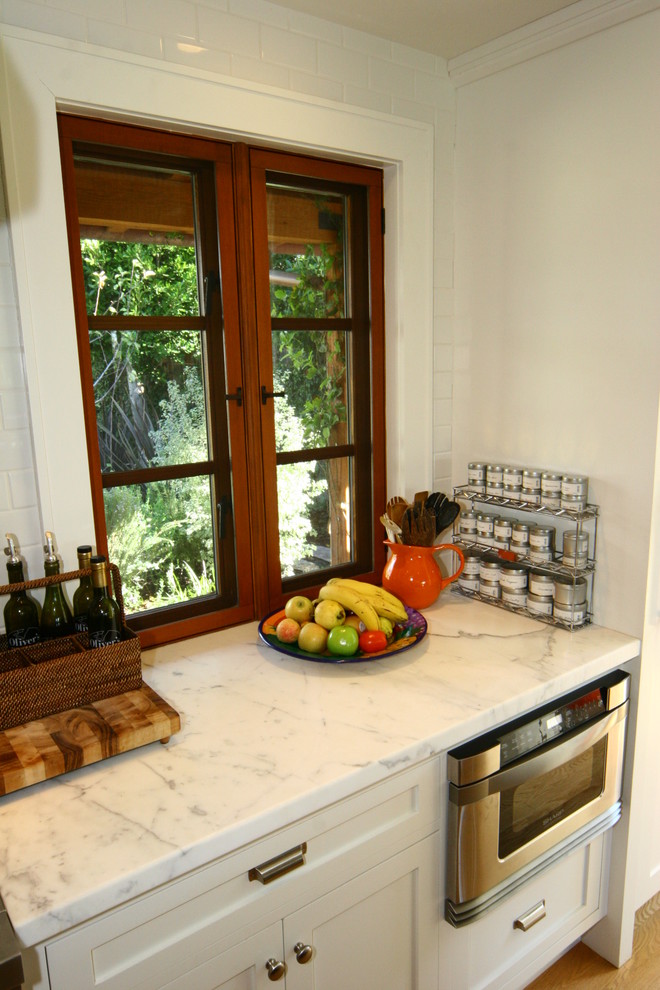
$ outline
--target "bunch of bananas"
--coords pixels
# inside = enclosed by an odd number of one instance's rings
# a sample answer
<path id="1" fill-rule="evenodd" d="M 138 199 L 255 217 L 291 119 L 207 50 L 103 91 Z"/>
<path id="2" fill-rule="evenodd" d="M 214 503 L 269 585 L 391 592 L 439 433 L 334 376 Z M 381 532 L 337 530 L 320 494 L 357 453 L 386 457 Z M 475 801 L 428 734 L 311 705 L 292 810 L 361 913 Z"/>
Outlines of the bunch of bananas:
<path id="1" fill-rule="evenodd" d="M 379 618 L 383 618 L 394 624 L 408 621 L 408 616 L 402 602 L 388 591 L 365 582 L 351 579 L 333 578 L 320 589 L 318 597 L 322 600 L 329 600 L 337 602 L 345 609 L 354 613 L 364 624 L 367 630 L 377 630 L 382 627 Z"/>

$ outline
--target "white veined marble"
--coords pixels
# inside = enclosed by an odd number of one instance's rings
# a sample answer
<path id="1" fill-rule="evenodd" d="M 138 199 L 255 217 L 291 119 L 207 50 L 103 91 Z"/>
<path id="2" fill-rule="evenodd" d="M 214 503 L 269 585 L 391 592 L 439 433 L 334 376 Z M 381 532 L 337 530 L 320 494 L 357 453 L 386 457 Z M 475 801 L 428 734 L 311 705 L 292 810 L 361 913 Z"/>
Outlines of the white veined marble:
<path id="1" fill-rule="evenodd" d="M 354 664 L 328 664 L 288 658 L 258 642 L 256 622 L 144 653 L 144 679 L 182 714 L 182 729 L 165 745 L 156 743 L 0 798 L 0 891 L 17 934 L 27 947 L 372 784 L 405 767 L 448 748 L 637 656 L 640 644 L 631 637 L 592 625 L 570 632 L 446 592 L 426 615 L 430 630 L 423 642 L 398 656 Z"/>

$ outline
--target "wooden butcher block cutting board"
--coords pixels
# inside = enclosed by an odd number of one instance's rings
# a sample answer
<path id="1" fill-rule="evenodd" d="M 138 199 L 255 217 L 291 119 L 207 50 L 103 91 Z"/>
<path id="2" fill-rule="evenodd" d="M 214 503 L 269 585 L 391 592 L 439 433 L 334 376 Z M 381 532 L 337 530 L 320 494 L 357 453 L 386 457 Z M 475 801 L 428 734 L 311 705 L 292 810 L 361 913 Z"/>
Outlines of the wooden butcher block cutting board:
<path id="1" fill-rule="evenodd" d="M 0 731 L 0 796 L 59 775 L 156 741 L 165 742 L 181 728 L 180 715 L 144 682 L 141 688 Z"/>

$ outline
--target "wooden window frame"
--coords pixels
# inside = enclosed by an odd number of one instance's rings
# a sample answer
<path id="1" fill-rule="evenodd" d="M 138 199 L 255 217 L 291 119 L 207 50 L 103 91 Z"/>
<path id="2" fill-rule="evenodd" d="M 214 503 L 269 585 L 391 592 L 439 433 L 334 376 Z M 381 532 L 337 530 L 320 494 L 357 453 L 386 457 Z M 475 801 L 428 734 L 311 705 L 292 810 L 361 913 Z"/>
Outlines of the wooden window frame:
<path id="1" fill-rule="evenodd" d="M 309 586 L 314 573 L 281 580 L 278 556 L 271 551 L 267 554 L 269 587 L 282 583 L 282 593 L 269 601 L 274 607 L 295 591 L 315 594 L 321 582 L 332 576 L 362 575 L 379 583 L 385 560 L 382 527 L 375 506 L 385 506 L 385 408 L 384 375 L 374 374 L 374 369 L 384 368 L 384 327 L 382 221 L 382 173 L 378 170 L 259 148 L 249 152 L 254 253 L 254 269 L 260 271 L 261 277 L 255 281 L 257 327 L 260 343 L 260 376 L 262 381 L 272 381 L 272 360 L 270 337 L 272 329 L 319 328 L 348 330 L 354 338 L 356 363 L 362 367 L 362 387 L 353 389 L 355 438 L 344 450 L 337 448 L 317 449 L 308 453 L 308 459 L 348 455 L 355 456 L 354 503 L 356 526 L 354 560 L 319 572 L 316 585 Z M 345 194 L 353 203 L 349 248 L 351 311 L 348 317 L 323 320 L 271 318 L 270 297 L 264 274 L 268 270 L 266 190 L 268 182 L 279 182 L 297 188 L 320 188 Z M 274 474 L 277 465 L 293 458 L 275 452 L 273 418 L 264 409 L 262 429 L 270 435 L 264 447 L 267 470 Z M 277 530 L 277 502 L 274 496 L 266 501 L 267 534 Z M 303 460 L 306 456 L 298 454 L 294 459 Z"/>
<path id="2" fill-rule="evenodd" d="M 80 257 L 71 142 L 103 144 L 110 129 L 119 157 L 121 148 L 140 149 L 155 162 L 180 156 L 181 161 L 209 161 L 215 170 L 215 207 L 222 222 L 217 223 L 222 280 L 223 325 L 230 328 L 241 346 L 226 345 L 224 395 L 214 400 L 226 413 L 231 442 L 231 465 L 233 482 L 232 519 L 236 540 L 237 602 L 228 608 L 188 605 L 161 611 L 158 624 L 139 629 L 142 643 L 147 646 L 251 620 L 282 604 L 293 590 L 314 594 L 330 572 L 317 572 L 283 583 L 272 528 L 277 511 L 277 493 L 265 481 L 274 468 L 275 451 L 272 443 L 272 463 L 264 453 L 272 423 L 261 402 L 261 385 L 272 381 L 272 360 L 269 347 L 259 346 L 259 325 L 270 327 L 270 315 L 262 317 L 264 291 L 258 292 L 255 275 L 255 257 L 267 244 L 253 205 L 259 196 L 257 176 L 261 173 L 317 178 L 361 190 L 365 200 L 369 248 L 368 291 L 360 318 L 368 327 L 369 395 L 361 397 L 359 421 L 371 425 L 370 449 L 361 456 L 370 458 L 370 484 L 356 491 L 356 515 L 365 515 L 365 500 L 369 500 L 369 534 L 363 535 L 357 559 L 332 573 L 358 574 L 379 583 L 386 556 L 379 507 L 385 505 L 385 372 L 382 216 L 382 173 L 377 169 L 201 138 L 62 114 L 58 118 L 79 353 L 89 350 L 88 318 Z M 97 549 L 107 553 L 107 544 L 91 365 L 81 359 L 80 368 Z M 243 406 L 225 400 L 241 388 Z M 141 616 L 130 616 L 134 628 L 146 626 Z M 140 320 L 128 317 L 132 329 Z M 212 450 L 221 448 L 215 435 Z M 130 471 L 130 482 L 138 477 Z"/>

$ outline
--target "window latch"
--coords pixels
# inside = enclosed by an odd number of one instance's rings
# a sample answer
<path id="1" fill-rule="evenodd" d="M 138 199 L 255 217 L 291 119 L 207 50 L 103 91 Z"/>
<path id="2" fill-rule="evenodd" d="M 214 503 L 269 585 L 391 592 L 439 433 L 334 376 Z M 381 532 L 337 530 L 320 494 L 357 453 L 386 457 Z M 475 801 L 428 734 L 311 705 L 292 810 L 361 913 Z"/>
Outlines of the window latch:
<path id="1" fill-rule="evenodd" d="M 230 507 L 229 499 L 227 495 L 222 495 L 217 503 L 218 523 L 218 539 L 223 540 L 225 536 L 225 531 L 226 517 Z"/>
<path id="2" fill-rule="evenodd" d="M 239 386 L 235 393 L 225 395 L 226 402 L 227 401 L 231 400 L 236 402 L 238 407 L 241 407 L 243 402 L 242 395 L 242 387 Z"/>
<path id="3" fill-rule="evenodd" d="M 204 300 L 204 315 L 208 316 L 210 312 L 211 300 L 211 294 L 215 289 L 219 289 L 220 285 L 220 280 L 217 272 L 211 271 L 203 278 Z"/>
<path id="4" fill-rule="evenodd" d="M 276 397 L 285 397 L 286 393 L 283 391 L 275 392 L 271 391 L 267 391 L 266 386 L 262 384 L 261 389 L 261 400 L 263 405 L 266 405 L 268 399 Z"/>

